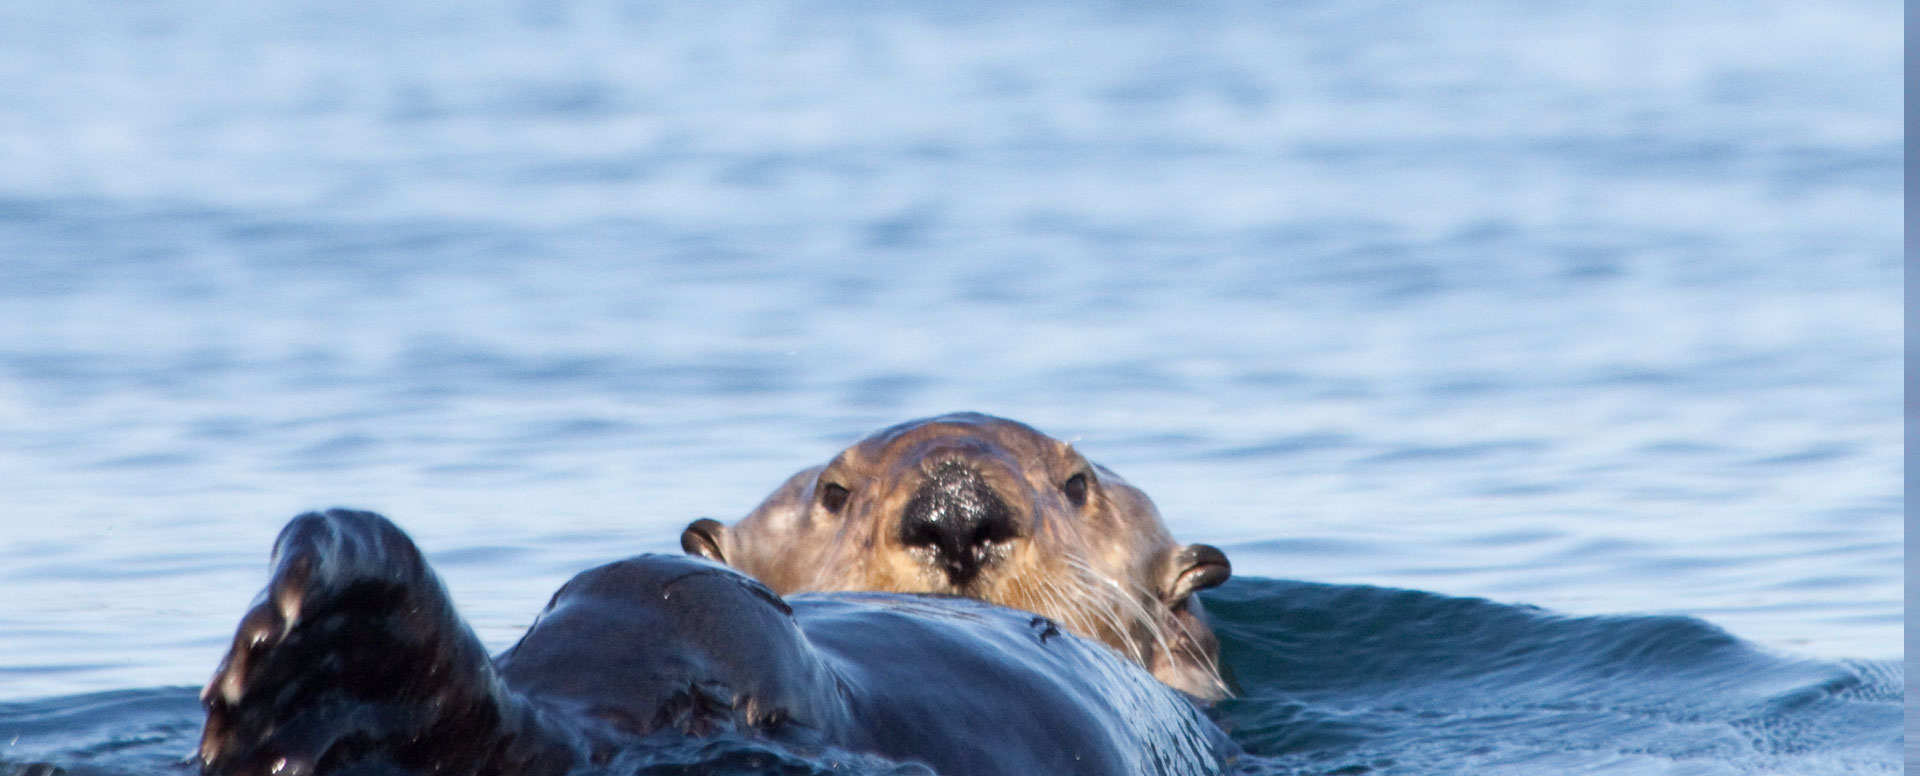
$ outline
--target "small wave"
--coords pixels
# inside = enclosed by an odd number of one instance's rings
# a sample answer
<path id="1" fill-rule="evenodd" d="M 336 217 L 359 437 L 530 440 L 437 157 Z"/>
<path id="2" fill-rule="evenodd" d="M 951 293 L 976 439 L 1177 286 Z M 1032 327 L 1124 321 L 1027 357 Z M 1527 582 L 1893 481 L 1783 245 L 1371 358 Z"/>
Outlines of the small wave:
<path id="1" fill-rule="evenodd" d="M 1252 755 L 1242 769 L 1248 773 L 1665 773 L 1681 762 L 1712 772 L 1749 774 L 1891 772 L 1899 766 L 1902 668 L 1891 662 L 1813 660 L 1769 653 L 1695 618 L 1660 616 L 1570 617 L 1535 608 L 1405 590 L 1241 578 L 1206 596 L 1239 696 L 1221 705 L 1220 721 Z"/>

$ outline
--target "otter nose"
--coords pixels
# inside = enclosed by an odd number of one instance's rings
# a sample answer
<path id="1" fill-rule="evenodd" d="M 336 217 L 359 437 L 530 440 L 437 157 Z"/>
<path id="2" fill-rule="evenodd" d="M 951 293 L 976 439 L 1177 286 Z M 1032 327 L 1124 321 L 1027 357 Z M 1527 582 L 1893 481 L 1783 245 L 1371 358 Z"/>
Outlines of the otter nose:
<path id="1" fill-rule="evenodd" d="M 1012 512 L 973 467 L 961 462 L 949 462 L 937 465 L 906 504 L 900 526 L 900 540 L 904 545 L 929 549 L 936 563 L 955 587 L 963 587 L 977 576 L 983 567 L 991 563 L 1005 541 L 1018 535 Z"/>

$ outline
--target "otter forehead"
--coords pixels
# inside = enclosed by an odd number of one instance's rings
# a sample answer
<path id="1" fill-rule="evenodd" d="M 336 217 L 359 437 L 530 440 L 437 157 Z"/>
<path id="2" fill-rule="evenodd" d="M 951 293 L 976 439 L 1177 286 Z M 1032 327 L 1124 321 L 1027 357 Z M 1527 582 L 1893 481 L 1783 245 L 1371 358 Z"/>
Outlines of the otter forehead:
<path id="1" fill-rule="evenodd" d="M 926 476 L 949 461 L 960 461 L 1002 470 L 1009 473 L 1019 472 L 1036 463 L 1051 465 L 1061 461 L 1068 446 L 1022 423 L 979 413 L 950 414 L 904 423 L 881 430 L 860 441 L 847 452 L 894 476 L 915 474 Z"/>
<path id="2" fill-rule="evenodd" d="M 977 412 L 955 412 L 932 417 L 907 421 L 880 430 L 869 435 L 865 441 L 888 440 L 916 433 L 924 433 L 931 428 L 972 429 L 984 432 L 991 431 L 1013 431 L 1035 437 L 1045 437 L 1042 433 L 1025 424 L 1008 419 Z"/>

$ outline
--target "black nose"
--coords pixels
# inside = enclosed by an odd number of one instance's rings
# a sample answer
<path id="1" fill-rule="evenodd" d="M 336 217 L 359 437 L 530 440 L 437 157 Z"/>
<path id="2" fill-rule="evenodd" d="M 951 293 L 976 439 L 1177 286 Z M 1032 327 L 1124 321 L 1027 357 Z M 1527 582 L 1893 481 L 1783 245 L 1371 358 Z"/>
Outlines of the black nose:
<path id="1" fill-rule="evenodd" d="M 900 539 L 906 546 L 927 548 L 953 585 L 960 588 L 972 581 L 1003 547 L 1002 543 L 1016 536 L 1017 531 L 1011 510 L 973 467 L 961 462 L 949 462 L 936 467 L 906 505 L 900 527 Z"/>

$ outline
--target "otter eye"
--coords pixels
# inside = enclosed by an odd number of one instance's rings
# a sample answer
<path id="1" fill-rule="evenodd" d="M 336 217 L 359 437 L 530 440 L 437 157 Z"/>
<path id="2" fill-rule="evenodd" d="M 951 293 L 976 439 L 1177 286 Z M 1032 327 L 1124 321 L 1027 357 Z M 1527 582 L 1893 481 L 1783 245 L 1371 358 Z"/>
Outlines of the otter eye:
<path id="1" fill-rule="evenodd" d="M 1083 472 L 1071 476 L 1061 486 L 1062 491 L 1069 501 L 1076 507 L 1084 506 L 1087 498 L 1087 475 Z"/>
<path id="2" fill-rule="evenodd" d="M 833 483 L 827 483 L 821 488 L 820 501 L 822 506 L 830 512 L 837 513 L 843 508 L 849 496 L 849 491 L 841 485 Z"/>

